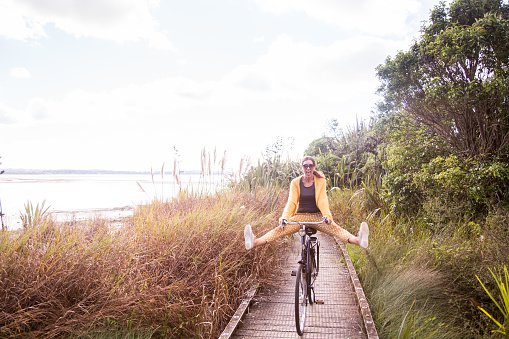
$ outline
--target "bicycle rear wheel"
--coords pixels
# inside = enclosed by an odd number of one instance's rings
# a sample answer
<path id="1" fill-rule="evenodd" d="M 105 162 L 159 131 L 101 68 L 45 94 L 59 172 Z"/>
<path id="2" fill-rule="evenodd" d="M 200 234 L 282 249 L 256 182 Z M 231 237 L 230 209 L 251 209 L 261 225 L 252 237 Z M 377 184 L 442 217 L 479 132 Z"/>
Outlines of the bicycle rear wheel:
<path id="1" fill-rule="evenodd" d="M 319 251 L 320 247 L 320 243 L 317 241 L 315 248 L 316 260 L 316 273 L 318 276 L 319 268 L 319 258 L 320 256 Z"/>
<path id="2" fill-rule="evenodd" d="M 305 323 L 307 303 L 307 289 L 306 276 L 303 272 L 303 266 L 299 264 L 296 275 L 295 298 L 295 320 L 297 333 L 301 336 L 303 335 Z"/>

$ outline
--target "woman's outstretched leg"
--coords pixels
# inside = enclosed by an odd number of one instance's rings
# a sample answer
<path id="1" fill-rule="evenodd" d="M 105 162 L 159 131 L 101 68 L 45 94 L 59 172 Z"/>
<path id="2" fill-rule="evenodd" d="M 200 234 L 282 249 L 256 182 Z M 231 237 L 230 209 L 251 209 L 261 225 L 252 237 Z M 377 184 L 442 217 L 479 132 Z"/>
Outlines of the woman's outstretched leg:
<path id="1" fill-rule="evenodd" d="M 296 232 L 300 229 L 301 225 L 281 225 L 269 231 L 259 238 L 257 238 L 252 231 L 251 225 L 246 225 L 244 230 L 245 244 L 247 250 L 262 245 L 266 244 L 284 236 L 292 234 Z M 288 221 L 293 222 L 314 222 L 323 220 L 321 214 L 317 213 L 299 213 L 288 219 Z"/>
<path id="2" fill-rule="evenodd" d="M 256 237 L 252 230 L 251 225 L 247 224 L 244 229 L 245 244 L 246 250 L 262 245 L 266 244 L 284 236 L 292 234 L 298 231 L 300 227 L 299 225 L 291 225 L 279 226 L 269 231 L 259 238 Z"/>
<path id="3" fill-rule="evenodd" d="M 361 223 L 359 231 L 358 236 L 353 235 L 345 229 L 341 227 L 333 221 L 329 224 L 321 225 L 317 225 L 317 229 L 332 236 L 338 237 L 341 241 L 349 243 L 358 245 L 364 248 L 368 247 L 369 226 L 365 221 Z"/>

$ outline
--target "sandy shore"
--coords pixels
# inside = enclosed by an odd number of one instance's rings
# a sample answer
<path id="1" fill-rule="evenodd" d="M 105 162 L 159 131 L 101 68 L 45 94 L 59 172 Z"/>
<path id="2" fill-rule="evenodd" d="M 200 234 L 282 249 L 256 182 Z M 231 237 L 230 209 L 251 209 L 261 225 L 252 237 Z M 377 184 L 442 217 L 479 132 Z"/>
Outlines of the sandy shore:
<path id="1" fill-rule="evenodd" d="M 134 209 L 132 206 L 125 206 L 123 207 L 110 208 L 102 209 L 90 209 L 84 210 L 64 211 L 60 211 L 56 210 L 50 212 L 55 221 L 59 221 L 86 220 L 96 218 L 111 220 L 128 217 L 133 215 Z"/>
<path id="2" fill-rule="evenodd" d="M 124 219 L 132 216 L 134 211 L 134 206 L 123 206 L 125 207 L 106 208 L 75 210 L 51 210 L 47 213 L 57 222 L 77 221 L 91 220 L 96 218 L 108 220 L 108 221 L 112 226 L 116 226 L 121 223 Z M 17 215 L 4 215 L 3 220 L 4 225 L 6 225 L 9 230 L 16 230 L 22 228 L 21 220 L 18 213 Z"/>

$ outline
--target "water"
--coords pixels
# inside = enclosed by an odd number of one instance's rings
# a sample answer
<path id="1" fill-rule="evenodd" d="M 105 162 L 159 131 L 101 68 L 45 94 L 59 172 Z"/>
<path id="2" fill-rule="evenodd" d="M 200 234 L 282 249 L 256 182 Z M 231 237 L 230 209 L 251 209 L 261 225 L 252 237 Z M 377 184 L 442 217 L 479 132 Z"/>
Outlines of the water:
<path id="1" fill-rule="evenodd" d="M 24 213 L 26 204 L 29 200 L 35 208 L 37 204 L 49 207 L 49 211 L 57 221 L 91 218 L 95 216 L 113 219 L 131 215 L 136 205 L 145 204 L 157 199 L 168 199 L 174 196 L 180 190 L 172 175 L 164 177 L 146 174 L 3 174 L 0 177 L 0 198 L 4 215 L 3 220 L 8 229 L 16 229 L 21 227 L 20 213 Z M 215 191 L 222 181 L 220 176 L 211 176 L 205 181 L 200 175 L 192 174 L 182 174 L 180 187 L 196 191 Z"/>

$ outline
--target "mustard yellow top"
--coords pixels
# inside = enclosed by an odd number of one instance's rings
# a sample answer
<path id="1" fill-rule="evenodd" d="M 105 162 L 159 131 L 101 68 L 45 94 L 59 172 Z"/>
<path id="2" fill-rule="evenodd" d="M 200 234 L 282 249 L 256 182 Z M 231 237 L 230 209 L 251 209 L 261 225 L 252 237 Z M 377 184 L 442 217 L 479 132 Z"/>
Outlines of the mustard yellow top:
<path id="1" fill-rule="evenodd" d="M 315 194 L 316 204 L 320 211 L 322 215 L 333 221 L 332 215 L 330 211 L 328 198 L 326 194 L 326 178 L 320 178 L 315 175 L 314 178 L 315 190 Z M 298 209 L 299 200 L 300 194 L 300 181 L 303 175 L 291 180 L 289 196 L 287 203 L 282 214 L 282 218 L 288 219 L 295 215 Z"/>

